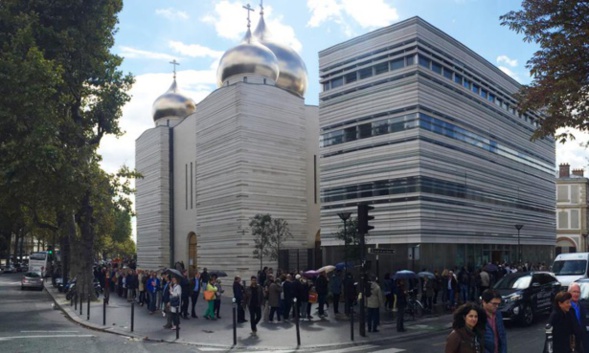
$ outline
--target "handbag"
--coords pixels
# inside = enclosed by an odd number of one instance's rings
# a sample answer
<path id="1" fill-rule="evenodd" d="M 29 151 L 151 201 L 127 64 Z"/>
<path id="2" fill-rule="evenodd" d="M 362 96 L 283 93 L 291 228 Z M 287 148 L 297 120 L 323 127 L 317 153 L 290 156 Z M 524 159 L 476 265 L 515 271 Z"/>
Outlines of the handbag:
<path id="1" fill-rule="evenodd" d="M 178 296 L 174 296 L 170 297 L 170 306 L 175 307 L 181 306 L 180 305 L 180 297 Z"/>
<path id="2" fill-rule="evenodd" d="M 205 290 L 203 293 L 204 300 L 209 301 L 214 300 L 215 298 L 215 292 L 210 290 Z"/>

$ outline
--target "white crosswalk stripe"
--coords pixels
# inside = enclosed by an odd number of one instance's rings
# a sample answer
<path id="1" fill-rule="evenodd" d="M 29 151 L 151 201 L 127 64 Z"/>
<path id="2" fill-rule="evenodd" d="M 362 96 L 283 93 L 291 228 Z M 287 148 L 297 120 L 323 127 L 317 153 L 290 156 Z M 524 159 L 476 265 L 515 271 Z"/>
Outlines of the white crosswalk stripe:
<path id="1" fill-rule="evenodd" d="M 368 350 L 372 353 L 372 350 L 380 347 L 381 346 L 371 345 L 357 345 L 359 346 L 355 346 L 338 349 L 323 351 L 320 352 L 323 353 L 348 353 L 358 351 Z"/>

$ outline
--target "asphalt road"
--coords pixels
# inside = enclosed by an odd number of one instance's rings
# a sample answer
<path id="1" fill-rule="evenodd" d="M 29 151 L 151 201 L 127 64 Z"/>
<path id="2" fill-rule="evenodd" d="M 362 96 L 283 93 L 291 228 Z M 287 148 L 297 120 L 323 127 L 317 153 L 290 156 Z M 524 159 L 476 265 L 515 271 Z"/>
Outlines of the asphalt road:
<path id="1" fill-rule="evenodd" d="M 31 352 L 47 353 L 58 352 L 116 353 L 175 352 L 224 352 L 228 349 L 200 348 L 182 344 L 137 340 L 113 334 L 87 329 L 71 321 L 61 311 L 52 309 L 52 301 L 45 291 L 20 290 L 20 282 L 21 274 L 1 274 L 0 279 L 0 352 L 12 353 Z M 392 342 L 367 342 L 353 346 L 332 349 L 328 348 L 309 350 L 314 352 L 331 353 L 393 353 L 404 352 L 427 353 L 443 352 L 448 332 L 422 334 L 418 339 L 396 340 Z M 509 353 L 529 353 L 542 351 L 544 340 L 544 326 L 546 316 L 537 320 L 535 324 L 529 327 L 522 327 L 507 324 Z M 256 353 L 274 352 L 282 353 L 308 351 L 303 349 L 296 350 L 255 350 Z M 385 331 L 392 328 L 383 326 L 379 335 L 387 336 Z"/>

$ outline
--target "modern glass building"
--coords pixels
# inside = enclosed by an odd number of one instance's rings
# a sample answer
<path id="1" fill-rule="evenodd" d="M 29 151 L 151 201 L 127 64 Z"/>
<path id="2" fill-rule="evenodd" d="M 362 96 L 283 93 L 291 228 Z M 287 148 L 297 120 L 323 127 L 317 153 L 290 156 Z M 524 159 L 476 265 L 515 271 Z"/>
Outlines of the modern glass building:
<path id="1" fill-rule="evenodd" d="M 322 243 L 327 263 L 341 261 L 343 242 L 334 235 L 344 226 L 338 212 L 351 212 L 355 218 L 357 203 L 372 203 L 375 229 L 367 236 L 368 246 L 395 249 L 394 256 L 380 256 L 380 266 L 389 270 L 404 267 L 419 269 L 469 265 L 478 266 L 489 262 L 518 261 L 518 249 L 524 262 L 548 261 L 553 255 L 555 239 L 555 150 L 553 138 L 530 141 L 530 137 L 542 117 L 534 112 L 518 113 L 513 95 L 521 87 L 516 81 L 464 45 L 418 17 L 404 21 L 366 34 L 321 51 L 319 55 L 322 90 L 319 108 L 321 134 L 320 161 Z M 519 232 L 514 225 L 524 225 Z"/>

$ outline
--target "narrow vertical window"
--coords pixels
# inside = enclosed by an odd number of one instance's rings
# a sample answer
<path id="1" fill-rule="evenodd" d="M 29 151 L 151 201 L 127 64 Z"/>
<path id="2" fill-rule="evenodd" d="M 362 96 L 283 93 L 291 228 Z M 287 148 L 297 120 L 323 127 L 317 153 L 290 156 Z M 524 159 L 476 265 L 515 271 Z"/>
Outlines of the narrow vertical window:
<path id="1" fill-rule="evenodd" d="M 314 166 L 313 164 L 314 171 L 313 169 L 314 175 L 314 180 L 313 178 L 314 186 L 314 203 L 317 204 L 317 155 L 314 155 Z"/>

